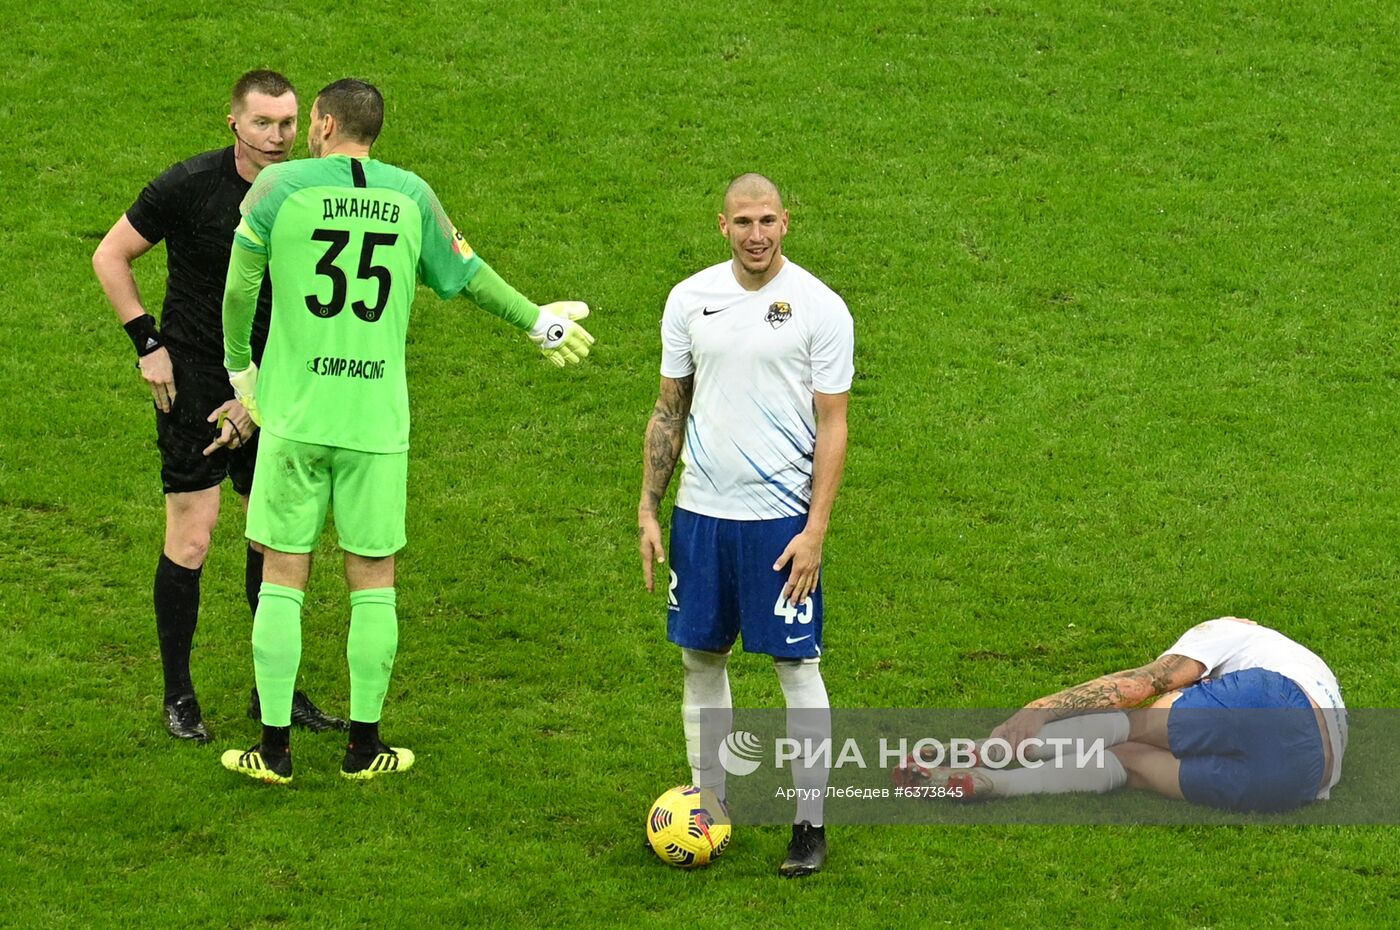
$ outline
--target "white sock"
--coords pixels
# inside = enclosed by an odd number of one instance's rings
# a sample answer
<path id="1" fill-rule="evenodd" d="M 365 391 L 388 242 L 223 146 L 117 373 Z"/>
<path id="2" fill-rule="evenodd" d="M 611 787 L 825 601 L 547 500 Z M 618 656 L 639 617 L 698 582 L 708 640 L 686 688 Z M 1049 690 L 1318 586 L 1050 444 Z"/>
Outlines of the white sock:
<path id="1" fill-rule="evenodd" d="M 774 660 L 787 708 L 787 737 L 816 750 L 825 741 L 829 749 L 818 764 L 806 754 L 793 764 L 793 784 L 799 791 L 795 823 L 806 821 L 815 827 L 823 824 L 824 797 L 829 777 L 829 766 L 832 760 L 830 705 L 817 660 Z"/>
<path id="2" fill-rule="evenodd" d="M 1091 763 L 1082 768 L 1076 767 L 1074 754 L 1065 754 L 1061 768 L 1049 762 L 1036 767 L 1005 770 L 978 769 L 992 782 L 995 795 L 1005 797 L 1032 794 L 1054 794 L 1076 792 L 1108 793 L 1127 784 L 1127 773 L 1115 754 L 1106 751 L 1102 753 L 1103 764 Z"/>
<path id="3" fill-rule="evenodd" d="M 1066 758 L 1073 758 L 1074 754 L 1081 749 L 1089 750 L 1095 740 L 1101 741 L 1105 749 L 1126 741 L 1130 733 L 1130 723 L 1127 714 L 1121 710 L 1107 713 L 1091 713 L 1052 721 L 1041 728 L 1037 738 L 1047 743 L 1052 739 L 1070 739 L 1070 743 L 1061 745 L 1061 751 Z M 1028 759 L 1053 759 L 1056 754 L 1056 746 L 1046 744 L 1023 753 Z"/>
<path id="4" fill-rule="evenodd" d="M 721 798 L 725 797 L 725 773 L 719 761 L 718 748 L 732 728 L 732 701 L 727 671 L 728 655 L 681 648 L 684 671 L 683 702 L 683 721 L 688 760 L 691 767 L 692 784 L 713 790 Z"/>

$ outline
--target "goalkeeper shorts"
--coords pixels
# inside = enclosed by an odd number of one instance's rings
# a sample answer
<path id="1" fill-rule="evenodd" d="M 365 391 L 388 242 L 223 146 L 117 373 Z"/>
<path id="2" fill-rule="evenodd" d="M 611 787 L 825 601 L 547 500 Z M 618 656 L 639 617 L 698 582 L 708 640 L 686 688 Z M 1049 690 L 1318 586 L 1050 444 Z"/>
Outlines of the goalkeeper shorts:
<path id="1" fill-rule="evenodd" d="M 405 523 L 408 452 L 372 453 L 287 440 L 262 430 L 247 520 L 246 537 L 281 552 L 306 553 L 316 549 L 328 511 L 332 509 L 340 547 L 349 553 L 374 558 L 392 555 L 406 544 Z"/>

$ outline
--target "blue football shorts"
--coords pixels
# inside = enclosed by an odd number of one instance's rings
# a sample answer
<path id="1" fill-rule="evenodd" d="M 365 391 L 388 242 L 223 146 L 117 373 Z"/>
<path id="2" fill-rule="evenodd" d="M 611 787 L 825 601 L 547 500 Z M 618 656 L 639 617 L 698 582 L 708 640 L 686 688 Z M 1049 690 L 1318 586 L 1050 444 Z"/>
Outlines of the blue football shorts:
<path id="1" fill-rule="evenodd" d="M 742 636 L 743 651 L 787 659 L 808 659 L 822 655 L 823 602 L 820 584 L 801 604 L 789 605 L 781 594 L 789 576 L 788 566 L 777 572 L 772 568 L 788 544 L 806 526 L 806 516 L 750 521 L 713 518 L 678 508 L 673 512 L 670 549 L 671 578 L 668 600 L 668 640 L 682 647 L 724 653 Z"/>
<path id="2" fill-rule="evenodd" d="M 1170 750 L 1181 762 L 1179 782 L 1184 797 L 1193 802 L 1234 811 L 1281 811 L 1295 808 L 1315 800 L 1325 769 L 1323 736 L 1308 697 L 1294 681 L 1274 671 L 1256 668 L 1232 673 L 1185 688 L 1168 713 L 1168 738 Z"/>

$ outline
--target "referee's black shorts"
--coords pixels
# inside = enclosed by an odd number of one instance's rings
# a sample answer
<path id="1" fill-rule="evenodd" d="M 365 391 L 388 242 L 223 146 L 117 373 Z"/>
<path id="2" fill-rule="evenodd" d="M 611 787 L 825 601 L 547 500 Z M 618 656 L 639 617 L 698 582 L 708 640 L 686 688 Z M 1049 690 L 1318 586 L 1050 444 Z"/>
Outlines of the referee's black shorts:
<path id="1" fill-rule="evenodd" d="M 234 396 L 226 372 L 221 368 L 209 368 L 180 361 L 172 354 L 176 397 L 171 412 L 167 414 L 156 409 L 157 444 L 162 460 L 161 474 L 164 494 L 198 491 L 219 486 L 227 476 L 239 495 L 248 495 L 251 489 L 257 450 L 257 432 L 237 449 L 220 448 L 207 457 L 202 452 L 218 435 L 216 424 L 208 421 L 209 414 Z"/>

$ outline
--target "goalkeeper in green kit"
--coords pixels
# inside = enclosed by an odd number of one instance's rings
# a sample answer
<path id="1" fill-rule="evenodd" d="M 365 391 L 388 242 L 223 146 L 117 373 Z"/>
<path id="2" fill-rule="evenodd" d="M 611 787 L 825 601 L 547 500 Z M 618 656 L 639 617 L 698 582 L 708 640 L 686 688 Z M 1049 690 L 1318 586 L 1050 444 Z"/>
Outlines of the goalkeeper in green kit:
<path id="1" fill-rule="evenodd" d="M 300 615 L 312 556 L 332 498 L 351 605 L 347 653 L 350 676 L 350 735 L 341 775 L 358 780 L 406 770 L 414 763 L 411 751 L 384 744 L 377 730 L 398 644 L 394 554 L 404 546 L 409 415 L 405 362 L 406 329 L 418 278 L 444 299 L 463 293 L 479 306 L 521 329 L 559 367 L 582 360 L 594 339 L 576 321 L 587 315 L 587 305 L 571 301 L 538 307 L 507 284 L 478 257 L 449 220 L 432 190 L 419 176 L 368 157 L 383 122 L 383 99 L 376 87 L 348 78 L 324 87 L 312 107 L 308 145 L 313 158 L 264 168 L 242 204 L 224 295 L 225 363 L 238 398 L 262 427 L 257 472 L 249 504 L 247 536 L 268 549 L 252 640 L 263 727 L 260 743 L 249 750 L 224 752 L 223 767 L 272 784 L 291 782 L 290 711 L 301 651 Z M 261 371 L 252 364 L 248 341 L 258 290 L 266 272 L 274 284 L 272 320 Z M 235 442 L 231 422 L 216 441 Z"/>

